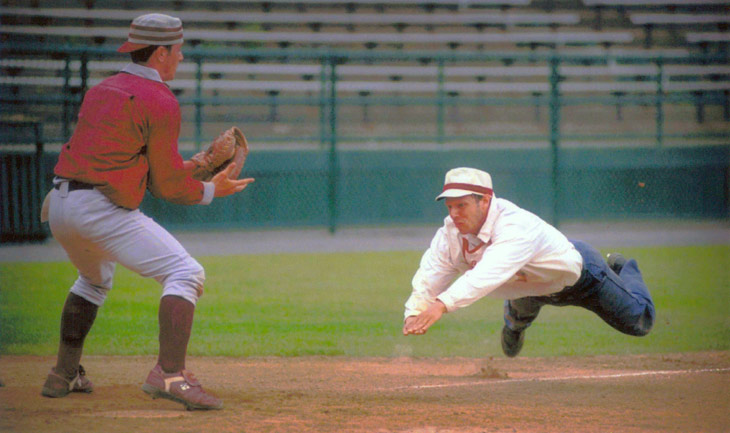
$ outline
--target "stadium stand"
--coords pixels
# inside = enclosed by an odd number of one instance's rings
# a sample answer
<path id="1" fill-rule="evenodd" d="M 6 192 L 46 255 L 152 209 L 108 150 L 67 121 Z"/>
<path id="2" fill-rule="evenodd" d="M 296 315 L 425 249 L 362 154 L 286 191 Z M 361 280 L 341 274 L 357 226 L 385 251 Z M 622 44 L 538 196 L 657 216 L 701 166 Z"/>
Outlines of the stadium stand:
<path id="1" fill-rule="evenodd" d="M 373 104 L 402 104 L 404 96 L 415 102 L 428 98 L 457 112 L 459 103 L 474 104 L 522 98 L 534 102 L 536 111 L 545 106 L 554 84 L 565 98 L 575 97 L 615 105 L 618 120 L 623 100 L 654 106 L 653 98 L 696 98 L 698 124 L 706 120 L 701 108 L 707 102 L 722 105 L 726 122 L 730 72 L 726 64 L 697 64 L 693 59 L 698 47 L 724 37 L 722 32 L 686 32 L 672 39 L 659 38 L 650 46 L 642 44 L 644 25 L 630 20 L 649 10 L 656 15 L 682 8 L 683 14 L 697 16 L 705 12 L 701 7 L 722 8 L 725 2 L 688 0 L 631 2 L 627 0 L 612 3 L 626 5 L 630 12 L 622 10 L 598 32 L 591 24 L 595 7 L 609 7 L 599 0 L 549 1 L 506 0 L 480 1 L 452 0 L 426 2 L 375 0 L 351 2 L 277 0 L 242 2 L 231 0 L 143 1 L 90 0 L 73 2 L 73 7 L 57 0 L 34 0 L 28 3 L 5 0 L 0 11 L 0 40 L 3 46 L 32 43 L 42 47 L 60 43 L 70 46 L 115 47 L 127 37 L 129 19 L 165 4 L 185 21 L 185 41 L 192 53 L 181 66 L 171 88 L 181 97 L 188 120 L 219 104 L 253 103 L 268 107 L 267 121 L 280 121 L 283 105 L 297 104 L 322 109 L 322 98 L 331 91 L 330 79 L 336 79 L 334 90 L 346 102 L 362 108 L 362 122 L 370 122 L 367 107 Z M 0 92 L 16 102 L 29 95 L 34 100 L 55 100 L 51 95 L 82 95 L 84 90 L 120 68 L 124 62 L 98 60 L 94 55 L 59 57 L 50 60 L 17 53 L 0 59 Z M 333 74 L 324 60 L 296 54 L 309 50 L 322 53 L 365 53 L 361 59 L 343 61 Z M 204 54 L 214 50 L 255 50 L 238 58 L 218 54 L 209 58 Z M 554 53 L 565 59 L 554 76 L 547 61 Z M 446 54 L 480 53 L 478 60 L 451 58 Z M 73 118 L 73 104 L 60 96 L 66 109 L 61 119 Z M 286 54 L 284 59 L 259 54 L 266 49 Z M 11 110 L 19 106 L 14 102 L 5 108 Z"/>
<path id="2" fill-rule="evenodd" d="M 363 13 L 241 12 L 179 11 L 178 16 L 186 23 L 186 38 L 194 45 L 202 41 L 266 44 L 282 47 L 316 45 L 357 45 L 373 48 L 379 45 L 419 45 L 430 49 L 447 46 L 453 48 L 464 45 L 525 44 L 567 45 L 620 44 L 630 43 L 634 38 L 629 32 L 553 31 L 563 26 L 579 25 L 580 18 L 577 13 L 506 12 L 494 11 L 487 12 L 425 13 L 416 10 L 405 13 Z M 46 8 L 18 8 L 6 7 L 1 13 L 5 24 L 1 31 L 7 34 L 71 38 L 76 37 L 93 37 L 100 43 L 126 36 L 128 20 L 145 10 Z M 550 27 L 552 31 L 511 31 L 517 26 Z M 33 24 L 39 20 L 51 21 L 53 25 Z M 394 28 L 390 33 L 382 30 L 386 25 Z M 503 30 L 499 32 L 483 30 L 494 27 Z M 322 32 L 323 27 L 339 30 Z M 415 26 L 416 30 L 405 32 L 406 28 Z M 309 31 L 291 31 L 292 27 Z M 346 28 L 347 32 L 339 31 L 341 27 Z M 433 31 L 436 26 L 440 32 Z"/>
<path id="3" fill-rule="evenodd" d="M 539 97 L 550 93 L 548 66 L 446 66 L 441 73 L 437 66 L 340 65 L 337 70 L 337 91 L 338 95 L 383 96 L 395 93 L 402 95 L 419 95 L 443 93 L 453 96 L 518 95 Z M 563 66 L 558 71 L 563 80 L 559 90 L 565 95 L 592 95 L 607 93 L 620 98 L 627 95 L 655 94 L 660 89 L 667 94 L 686 92 L 730 91 L 730 66 L 669 65 L 662 70 L 661 80 L 657 65 Z M 207 63 L 202 65 L 202 79 L 198 81 L 195 64 L 181 64 L 179 72 L 181 76 L 172 83 L 172 87 L 179 95 L 201 91 L 205 93 L 241 93 L 267 95 L 270 99 L 270 117 L 276 119 L 278 111 L 277 99 L 285 95 L 319 95 L 324 89 L 321 81 L 313 79 L 327 72 L 321 65 L 293 64 L 249 64 Z M 59 90 L 63 88 L 85 88 L 99 82 L 103 77 L 120 69 L 125 62 L 91 61 L 86 66 L 90 78 L 84 83 L 78 75 L 82 67 L 80 60 L 69 65 L 71 79 L 52 75 L 34 74 L 30 77 L 0 76 L 0 84 L 11 86 L 34 86 Z M 4 70 L 64 70 L 64 61 L 13 60 L 1 60 L 0 67 Z M 702 112 L 698 111 L 698 122 L 702 121 Z M 692 81 L 683 81 L 684 77 L 694 77 Z M 618 106 L 616 116 L 621 116 Z"/>

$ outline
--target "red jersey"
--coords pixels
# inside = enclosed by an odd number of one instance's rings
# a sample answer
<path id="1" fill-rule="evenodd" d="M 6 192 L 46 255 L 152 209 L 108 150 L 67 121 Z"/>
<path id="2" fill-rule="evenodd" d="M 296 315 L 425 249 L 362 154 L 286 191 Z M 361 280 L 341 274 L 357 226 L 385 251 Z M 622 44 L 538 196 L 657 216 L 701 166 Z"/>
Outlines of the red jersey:
<path id="1" fill-rule="evenodd" d="M 203 197 L 204 187 L 202 182 L 192 179 L 189 171 L 183 168 L 183 160 L 177 149 L 181 118 L 178 100 L 164 83 L 122 72 L 104 80 L 86 93 L 78 117 L 78 122 L 70 141 L 63 146 L 54 172 L 57 176 L 93 184 L 115 204 L 128 209 L 138 209 L 147 187 L 154 196 L 176 203 L 189 205 L 199 204 Z"/>

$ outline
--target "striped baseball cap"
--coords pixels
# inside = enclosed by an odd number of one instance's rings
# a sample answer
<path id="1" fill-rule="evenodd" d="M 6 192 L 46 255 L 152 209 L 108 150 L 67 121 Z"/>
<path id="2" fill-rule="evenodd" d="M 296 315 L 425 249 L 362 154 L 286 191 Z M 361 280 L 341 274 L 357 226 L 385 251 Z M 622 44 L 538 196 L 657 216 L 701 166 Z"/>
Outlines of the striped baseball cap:
<path id="1" fill-rule="evenodd" d="M 472 168 L 460 167 L 448 171 L 446 175 L 442 192 L 436 199 L 437 201 L 441 199 L 461 197 L 473 194 L 483 195 L 493 195 L 491 176 L 486 172 Z"/>
<path id="2" fill-rule="evenodd" d="M 135 51 L 151 45 L 174 45 L 183 43 L 183 32 L 181 19 L 163 14 L 153 13 L 140 16 L 134 19 L 131 24 L 128 39 L 117 51 L 123 53 Z"/>

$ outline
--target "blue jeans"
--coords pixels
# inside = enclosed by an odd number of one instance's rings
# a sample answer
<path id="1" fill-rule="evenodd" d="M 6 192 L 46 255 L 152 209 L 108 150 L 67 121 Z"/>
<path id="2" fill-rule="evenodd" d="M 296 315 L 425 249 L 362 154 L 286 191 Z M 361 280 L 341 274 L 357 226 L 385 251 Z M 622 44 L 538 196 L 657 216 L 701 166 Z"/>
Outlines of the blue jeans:
<path id="1" fill-rule="evenodd" d="M 601 255 L 596 249 L 584 242 L 571 240 L 583 259 L 583 266 L 580 278 L 573 286 L 566 287 L 562 291 L 546 296 L 527 297 L 505 301 L 505 325 L 516 332 L 527 328 L 536 318 L 542 305 L 564 306 L 569 305 L 582 307 L 594 312 L 612 327 L 623 333 L 635 336 L 644 336 L 651 330 L 655 317 L 654 305 L 636 261 L 632 259 L 628 260 L 618 275 L 611 269 Z"/>

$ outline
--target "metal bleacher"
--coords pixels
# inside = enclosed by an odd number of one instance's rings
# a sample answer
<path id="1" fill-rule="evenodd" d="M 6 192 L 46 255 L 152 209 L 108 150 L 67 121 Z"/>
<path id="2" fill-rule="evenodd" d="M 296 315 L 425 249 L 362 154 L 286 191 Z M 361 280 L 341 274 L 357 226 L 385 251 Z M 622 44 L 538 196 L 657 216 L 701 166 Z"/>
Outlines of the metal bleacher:
<path id="1" fill-rule="evenodd" d="M 250 44 L 279 47 L 323 45 L 373 48 L 381 44 L 429 48 L 507 44 L 596 45 L 628 44 L 633 40 L 633 35 L 627 31 L 598 32 L 571 29 L 562 32 L 560 28 L 579 24 L 580 18 L 577 13 L 514 12 L 473 10 L 425 13 L 416 9 L 408 13 L 380 13 L 366 12 L 356 13 L 336 11 L 321 12 L 273 11 L 269 12 L 201 11 L 183 10 L 175 12 L 186 24 L 186 39 L 194 45 L 203 42 Z M 136 15 L 150 11 L 140 10 L 6 7 L 1 13 L 6 22 L 0 31 L 4 34 L 61 40 L 72 38 L 91 38 L 102 43 L 126 37 L 128 22 Z M 52 26 L 34 23 L 50 21 Z M 519 27 L 532 27 L 529 32 Z M 533 28 L 549 28 L 548 32 Z"/>
<path id="2" fill-rule="evenodd" d="M 446 0 L 429 2 L 373 0 L 353 3 L 285 0 L 238 2 L 234 0 L 119 2 L 105 0 L 70 2 L 36 0 L 30 4 L 6 0 L 0 12 L 2 48 L 0 86 L 5 111 L 28 110 L 47 118 L 47 135 L 62 140 L 69 132 L 74 110 L 85 90 L 122 67 L 127 60 L 113 51 L 126 37 L 131 18 L 167 5 L 171 14 L 181 17 L 185 25 L 186 57 L 170 85 L 182 102 L 186 137 L 197 143 L 234 119 L 250 121 L 252 133 L 283 140 L 307 138 L 322 141 L 324 113 L 335 94 L 341 105 L 339 126 L 354 137 L 372 130 L 373 105 L 388 113 L 382 124 L 394 124 L 384 134 L 396 137 L 413 118 L 405 122 L 397 116 L 410 116 L 398 107 L 413 105 L 415 114 L 425 104 L 434 106 L 437 116 L 423 121 L 441 125 L 452 121 L 469 123 L 468 131 L 479 131 L 479 107 L 506 106 L 504 112 L 516 112 L 528 131 L 545 131 L 540 112 L 550 105 L 551 92 L 557 88 L 564 101 L 616 106 L 615 121 L 623 120 L 621 107 L 626 104 L 654 107 L 671 100 L 694 103 L 696 125 L 707 123 L 706 105 L 722 107 L 722 120 L 727 123 L 730 68 L 726 60 L 698 62 L 700 33 L 687 33 L 683 44 L 661 37 L 650 46 L 643 44 L 643 24 L 631 22 L 630 15 L 612 21 L 599 31 L 593 27 L 592 7 L 600 4 L 599 0 L 584 0 L 584 7 L 565 0 L 548 12 L 545 1 L 505 0 Z M 437 141 L 447 140 L 448 128 L 439 125 Z M 644 3 L 653 14 L 662 5 L 649 0 Z M 637 2 L 626 2 L 637 15 L 642 10 Z M 246 117 L 235 117 L 241 106 L 246 106 Z M 534 106 L 529 116 L 524 116 L 524 106 Z"/>

